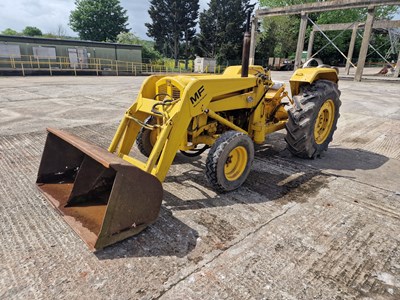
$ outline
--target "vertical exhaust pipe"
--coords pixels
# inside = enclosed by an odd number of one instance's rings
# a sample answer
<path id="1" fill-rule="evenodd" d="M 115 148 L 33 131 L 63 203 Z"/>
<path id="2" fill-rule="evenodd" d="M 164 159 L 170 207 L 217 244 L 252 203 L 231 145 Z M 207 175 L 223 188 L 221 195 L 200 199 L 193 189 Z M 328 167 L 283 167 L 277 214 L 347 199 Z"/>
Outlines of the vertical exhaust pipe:
<path id="1" fill-rule="evenodd" d="M 246 6 L 247 14 L 246 26 L 245 31 L 243 43 L 242 60 L 242 62 L 241 77 L 248 77 L 250 49 L 251 37 L 250 29 L 251 15 L 254 8 L 255 4 L 250 5 Z"/>

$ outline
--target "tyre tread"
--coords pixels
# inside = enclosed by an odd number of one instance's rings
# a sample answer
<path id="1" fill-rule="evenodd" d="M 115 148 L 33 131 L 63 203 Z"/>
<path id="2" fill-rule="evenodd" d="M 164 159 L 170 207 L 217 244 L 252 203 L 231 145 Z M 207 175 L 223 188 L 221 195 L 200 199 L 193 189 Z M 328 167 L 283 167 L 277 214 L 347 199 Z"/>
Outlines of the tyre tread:
<path id="1" fill-rule="evenodd" d="M 301 106 L 300 109 L 295 106 L 290 107 L 288 111 L 288 121 L 286 125 L 287 134 L 285 140 L 287 144 L 287 148 L 293 155 L 304 158 L 314 158 L 320 155 L 322 152 L 327 150 L 328 145 L 332 140 L 333 134 L 337 128 L 336 124 L 339 117 L 339 108 L 341 105 L 340 96 L 340 92 L 337 87 L 336 83 L 326 80 L 318 80 L 310 85 L 303 87 L 299 95 L 294 96 Z M 335 117 L 331 132 L 323 143 L 319 145 L 315 144 L 313 131 L 315 117 L 317 117 L 319 109 L 323 103 L 328 98 L 332 99 L 335 104 Z"/>

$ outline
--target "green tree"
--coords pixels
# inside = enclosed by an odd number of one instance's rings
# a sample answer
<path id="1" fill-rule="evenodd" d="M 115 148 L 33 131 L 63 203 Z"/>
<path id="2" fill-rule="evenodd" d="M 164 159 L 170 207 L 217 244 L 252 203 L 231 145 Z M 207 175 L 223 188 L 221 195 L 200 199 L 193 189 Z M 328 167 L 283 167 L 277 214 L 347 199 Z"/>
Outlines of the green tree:
<path id="1" fill-rule="evenodd" d="M 273 32 L 272 36 L 269 32 L 267 35 L 275 43 L 270 43 L 267 41 L 268 52 L 269 56 L 274 57 L 288 58 L 293 56 L 296 51 L 299 26 L 300 22 L 299 18 L 296 16 L 277 16 L 270 18 L 265 18 L 262 26 L 263 30 L 263 33 L 272 31 Z"/>
<path id="2" fill-rule="evenodd" d="M 174 58 L 176 68 L 178 65 L 178 60 L 181 53 L 184 52 L 185 56 L 189 56 L 189 53 L 191 42 L 195 34 L 195 27 L 197 23 L 199 4 L 199 0 L 151 0 L 150 3 L 149 13 L 152 23 L 147 23 L 145 24 L 148 29 L 147 34 L 149 37 L 153 37 L 155 41 L 155 48 L 165 56 Z M 182 39 L 185 45 L 183 51 L 181 45 Z"/>
<path id="3" fill-rule="evenodd" d="M 218 46 L 219 44 L 217 40 L 217 23 L 215 20 L 213 11 L 210 9 L 203 11 L 200 15 L 199 22 L 200 32 L 198 35 L 198 42 L 196 46 L 196 52 L 201 56 L 212 58 L 216 58 L 218 51 Z"/>
<path id="4" fill-rule="evenodd" d="M 126 15 L 127 11 L 121 6 L 119 0 L 75 0 L 76 10 L 71 11 L 69 24 L 72 29 L 78 33 L 81 39 L 97 41 L 115 41 L 118 34 L 122 32 L 128 32 L 128 16 Z"/>
<path id="5" fill-rule="evenodd" d="M 141 45 L 142 47 L 142 60 L 146 62 L 154 62 L 160 60 L 162 57 L 160 53 L 156 50 L 155 50 L 152 42 L 142 40 L 133 33 L 129 32 L 121 32 L 117 37 L 117 43 L 126 44 L 137 45 Z"/>
<path id="6" fill-rule="evenodd" d="M 274 51 L 278 41 L 277 38 L 278 24 L 274 21 L 267 23 L 268 25 L 264 24 L 264 30 L 258 34 L 256 44 L 256 52 L 255 56 L 259 62 L 261 59 L 261 64 L 268 65 L 268 58 L 274 56 Z M 260 64 L 258 61 L 256 64 Z"/>
<path id="7" fill-rule="evenodd" d="M 43 35 L 41 30 L 39 28 L 30 26 L 26 26 L 22 32 L 23 35 L 28 36 L 41 36 Z"/>
<path id="8" fill-rule="evenodd" d="M 136 45 L 140 45 L 141 40 L 139 40 L 141 39 L 134 34 L 135 33 L 129 32 L 121 32 L 121 33 L 117 35 L 117 40 L 116 38 L 117 43 L 126 44 Z"/>
<path id="9" fill-rule="evenodd" d="M 196 35 L 196 31 L 195 27 L 197 24 L 198 13 L 199 7 L 199 2 L 200 1 L 196 0 L 194 1 L 190 1 L 190 3 L 188 3 L 188 11 L 192 12 L 189 14 L 185 15 L 184 19 L 186 24 L 187 24 L 184 29 L 183 36 L 184 43 L 183 50 L 185 61 L 185 69 L 188 69 L 188 60 L 192 58 L 194 58 L 193 49 L 194 51 L 194 46 L 193 41 Z"/>
<path id="10" fill-rule="evenodd" d="M 20 35 L 20 33 L 15 30 L 14 30 L 10 28 L 7 28 L 1 32 L 1 34 L 6 35 Z"/>
<path id="11" fill-rule="evenodd" d="M 208 3 L 209 8 L 200 13 L 200 23 L 199 23 L 201 32 L 199 38 L 198 55 L 217 58 L 218 62 L 222 63 L 228 60 L 239 60 L 241 56 L 244 27 L 246 20 L 246 14 L 245 7 L 249 4 L 250 0 L 211 0 L 209 4 Z"/>

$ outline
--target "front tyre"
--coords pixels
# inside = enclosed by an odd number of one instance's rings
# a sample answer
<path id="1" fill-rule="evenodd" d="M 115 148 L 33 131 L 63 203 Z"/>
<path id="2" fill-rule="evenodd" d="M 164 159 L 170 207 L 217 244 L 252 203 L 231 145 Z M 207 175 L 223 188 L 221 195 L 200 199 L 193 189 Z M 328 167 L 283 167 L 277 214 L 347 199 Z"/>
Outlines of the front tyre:
<path id="1" fill-rule="evenodd" d="M 221 135 L 212 146 L 208 154 L 206 162 L 206 175 L 208 182 L 212 185 L 214 189 L 220 192 L 225 192 L 234 190 L 240 187 L 248 177 L 254 157 L 254 145 L 250 137 L 243 133 L 236 131 L 228 131 Z"/>
<path id="2" fill-rule="evenodd" d="M 158 134 L 158 130 L 156 129 L 151 130 L 146 128 L 142 127 L 139 132 L 136 139 L 136 143 L 139 150 L 144 156 L 149 157 L 154 146 L 157 140 Z M 155 117 L 151 116 L 144 121 L 146 125 L 153 125 L 157 124 L 157 121 Z"/>
<path id="3" fill-rule="evenodd" d="M 286 125 L 287 134 L 285 139 L 287 143 L 287 147 L 290 152 L 298 157 L 307 158 L 314 158 L 320 156 L 322 152 L 327 150 L 329 144 L 332 140 L 334 132 L 337 127 L 337 122 L 340 115 L 339 108 L 341 105 L 340 96 L 340 92 L 336 83 L 326 80 L 318 80 L 312 84 L 304 87 L 299 95 L 294 96 L 295 103 L 288 111 L 288 121 Z"/>

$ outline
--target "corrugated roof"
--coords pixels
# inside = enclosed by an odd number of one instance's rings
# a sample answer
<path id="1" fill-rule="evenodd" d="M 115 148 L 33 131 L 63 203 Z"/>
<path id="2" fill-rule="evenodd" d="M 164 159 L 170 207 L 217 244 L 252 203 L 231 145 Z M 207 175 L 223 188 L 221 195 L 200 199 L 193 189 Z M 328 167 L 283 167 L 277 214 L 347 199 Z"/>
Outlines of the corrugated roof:
<path id="1" fill-rule="evenodd" d="M 115 47 L 127 49 L 140 49 L 143 47 L 140 45 L 136 45 L 124 44 L 104 42 L 93 41 L 79 40 L 68 39 L 48 38 L 36 37 L 18 36 L 4 35 L 0 35 L 0 41 L 19 42 L 31 43 L 42 44 L 65 45 L 72 45 L 91 46 L 95 46 L 109 48 L 115 48 Z"/>

